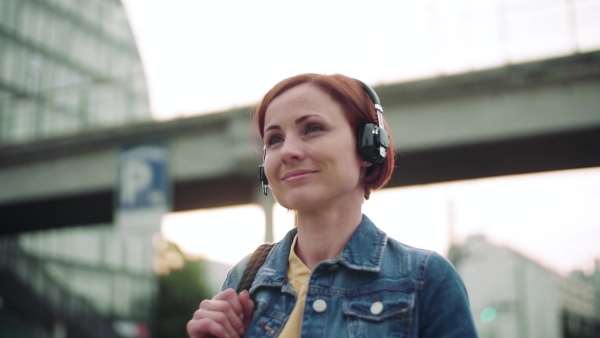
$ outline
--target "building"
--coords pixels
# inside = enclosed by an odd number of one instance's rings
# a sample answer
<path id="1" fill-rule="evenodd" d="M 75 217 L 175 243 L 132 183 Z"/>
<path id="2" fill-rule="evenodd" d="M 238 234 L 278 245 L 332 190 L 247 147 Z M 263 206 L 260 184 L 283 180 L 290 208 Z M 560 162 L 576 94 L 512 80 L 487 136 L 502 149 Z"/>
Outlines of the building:
<path id="1" fill-rule="evenodd" d="M 600 276 L 600 260 L 596 260 L 594 272 L 589 276 L 580 271 L 575 271 L 562 280 L 560 292 L 561 296 L 561 303 L 563 304 L 562 319 L 564 337 L 596 337 L 600 336 L 600 309 L 597 307 L 600 302 L 600 286 L 598 283 L 598 276 Z"/>
<path id="2" fill-rule="evenodd" d="M 0 143 L 23 142 L 71 134 L 83 133 L 95 129 L 119 126 L 151 118 L 145 78 L 141 62 L 125 12 L 119 0 L 87 0 L 83 1 L 67 0 L 8 0 L 0 2 L 0 85 Z"/>
<path id="3" fill-rule="evenodd" d="M 583 278 L 575 274 L 565 277 L 510 249 L 490 244 L 483 236 L 474 236 L 469 238 L 465 244 L 451 249 L 449 256 L 465 283 L 469 294 L 472 312 L 480 338 L 509 337 L 526 338 L 535 337 L 556 338 L 565 337 L 597 337 L 600 329 L 600 314 L 596 309 L 597 302 L 594 285 L 589 278 Z"/>
<path id="4" fill-rule="evenodd" d="M 124 8 L 119 0 L 6 0 L 0 2 L 0 145 L 39 143 L 51 138 L 57 139 L 151 120 L 145 75 Z M 114 231 L 112 224 L 100 224 L 83 228 L 55 229 L 47 232 L 26 234 L 19 237 L 4 236 L 0 238 L 0 337 L 114 337 L 119 328 L 142 327 L 150 321 L 149 296 L 154 292 L 153 275 L 149 263 L 153 248 L 133 238 L 125 240 Z"/>

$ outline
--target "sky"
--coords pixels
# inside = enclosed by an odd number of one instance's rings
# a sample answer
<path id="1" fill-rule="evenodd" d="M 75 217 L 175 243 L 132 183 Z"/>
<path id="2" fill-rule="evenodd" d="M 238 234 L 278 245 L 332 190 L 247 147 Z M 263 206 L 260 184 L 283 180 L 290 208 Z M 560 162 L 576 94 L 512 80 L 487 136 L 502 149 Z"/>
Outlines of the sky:
<path id="1" fill-rule="evenodd" d="M 283 78 L 304 72 L 341 73 L 358 78 L 372 85 L 391 83 L 472 71 L 549 57 L 600 49 L 600 0 L 544 0 L 464 0 L 396 1 L 310 0 L 294 2 L 269 0 L 246 1 L 236 0 L 213 1 L 177 0 L 123 0 L 145 69 L 154 119 L 162 120 L 215 112 L 254 103 L 274 84 Z M 600 256 L 600 203 L 600 168 L 486 179 L 384 190 L 375 193 L 362 210 L 392 237 L 408 244 L 445 253 L 450 239 L 449 225 L 453 224 L 453 238 L 459 242 L 474 234 L 484 234 L 492 243 L 510 247 L 561 273 L 577 268 L 590 271 L 595 258 Z M 179 244 L 185 251 L 232 265 L 255 248 L 264 238 L 264 215 L 259 207 L 251 205 L 167 215 L 163 222 L 163 236 Z M 292 226 L 293 214 L 279 208 L 275 210 L 276 239 Z M 208 228 L 202 224 L 223 224 Z M 240 241 L 232 240 L 233 232 Z"/>
<path id="2" fill-rule="evenodd" d="M 214 111 L 255 102 L 274 84 L 284 78 L 304 72 L 341 73 L 358 78 L 372 85 L 452 74 L 538 59 L 545 56 L 556 56 L 600 48 L 600 0 L 422 0 L 326 0 L 283 1 L 273 0 L 244 1 L 240 0 L 206 1 L 184 0 L 123 0 L 145 67 L 154 117 L 164 119 Z"/>

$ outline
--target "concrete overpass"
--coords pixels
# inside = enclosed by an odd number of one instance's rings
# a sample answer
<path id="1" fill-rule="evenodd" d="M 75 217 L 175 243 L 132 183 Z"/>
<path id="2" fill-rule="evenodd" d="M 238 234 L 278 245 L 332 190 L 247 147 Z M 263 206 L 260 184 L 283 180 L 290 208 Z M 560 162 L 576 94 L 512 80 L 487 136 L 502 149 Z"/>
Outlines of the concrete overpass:
<path id="1" fill-rule="evenodd" d="M 555 59 L 406 83 L 380 86 L 376 88 L 384 106 L 386 118 L 396 141 L 398 157 L 397 169 L 389 185 L 393 187 L 514 174 L 600 166 L 600 51 Z M 261 196 L 256 174 L 261 158 L 249 128 L 249 106 L 213 114 L 159 123 L 150 123 L 31 143 L 0 145 L 0 235 L 48 228 L 113 222 L 113 209 L 117 176 L 118 151 L 124 145 L 136 142 L 163 140 L 168 141 L 170 152 L 169 172 L 172 183 L 173 210 L 178 211 L 250 203 L 269 205 L 270 201 Z"/>

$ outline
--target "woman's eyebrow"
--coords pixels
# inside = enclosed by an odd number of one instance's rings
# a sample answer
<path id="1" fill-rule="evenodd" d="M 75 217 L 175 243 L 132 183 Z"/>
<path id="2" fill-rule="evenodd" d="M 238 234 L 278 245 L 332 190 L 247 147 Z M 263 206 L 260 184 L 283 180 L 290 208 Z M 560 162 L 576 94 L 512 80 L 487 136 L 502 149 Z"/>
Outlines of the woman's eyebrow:
<path id="1" fill-rule="evenodd" d="M 315 116 L 320 116 L 316 114 L 309 114 L 300 117 L 295 120 L 295 124 L 298 125 L 302 123 L 309 118 Z M 271 125 L 265 129 L 265 132 L 272 130 L 279 130 L 282 128 L 278 125 Z"/>
<path id="2" fill-rule="evenodd" d="M 296 118 L 295 124 L 297 125 L 302 123 L 309 118 L 315 116 L 319 116 L 315 114 L 309 114 L 307 115 L 302 116 L 297 119 Z"/>
<path id="3" fill-rule="evenodd" d="M 270 130 L 278 130 L 282 128 L 278 125 L 272 125 L 268 127 L 265 129 L 265 133 L 266 132 Z"/>

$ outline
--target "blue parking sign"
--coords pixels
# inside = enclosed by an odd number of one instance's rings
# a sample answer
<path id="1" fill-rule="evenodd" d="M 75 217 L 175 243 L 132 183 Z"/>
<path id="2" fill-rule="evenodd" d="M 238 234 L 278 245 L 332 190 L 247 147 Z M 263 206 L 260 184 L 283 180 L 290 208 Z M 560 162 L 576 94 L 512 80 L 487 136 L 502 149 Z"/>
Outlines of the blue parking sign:
<path id="1" fill-rule="evenodd" d="M 118 209 L 124 210 L 166 209 L 170 204 L 170 191 L 168 181 L 167 162 L 168 164 L 167 148 L 164 143 L 147 143 L 127 146 L 121 149 L 120 153 L 119 162 Z"/>

